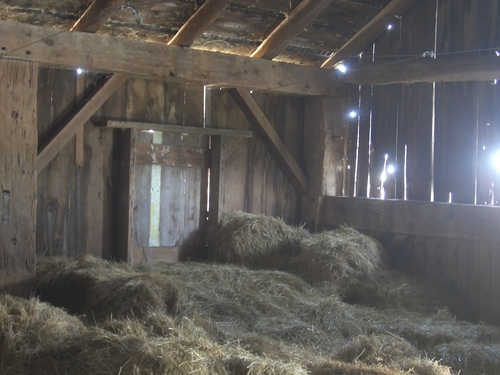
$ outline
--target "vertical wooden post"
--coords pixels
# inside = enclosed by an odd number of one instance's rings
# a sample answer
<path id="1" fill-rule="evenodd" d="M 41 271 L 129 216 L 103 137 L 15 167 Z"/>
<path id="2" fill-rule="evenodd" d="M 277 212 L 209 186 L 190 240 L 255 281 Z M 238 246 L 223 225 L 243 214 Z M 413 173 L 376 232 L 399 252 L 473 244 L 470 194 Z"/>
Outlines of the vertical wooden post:
<path id="1" fill-rule="evenodd" d="M 210 173 L 210 185 L 209 208 L 207 230 L 207 242 L 209 251 L 213 248 L 217 233 L 218 225 L 222 217 L 224 204 L 224 189 L 225 145 L 225 139 L 221 136 L 211 136 Z"/>
<path id="2" fill-rule="evenodd" d="M 133 129 L 125 129 L 122 133 L 118 140 L 119 144 L 117 174 L 115 179 L 117 186 L 115 197 L 115 207 L 117 208 L 116 217 L 115 233 L 117 246 L 114 255 L 117 260 L 126 261 L 132 264 L 133 242 L 133 221 L 134 201 L 133 197 L 135 196 L 134 188 L 135 184 L 135 156 L 134 149 L 136 134 L 137 131 Z"/>
<path id="3" fill-rule="evenodd" d="M 344 195 L 344 180 L 346 161 L 345 138 L 347 122 L 346 111 L 346 98 L 315 97 L 305 99 L 305 125 L 304 140 L 306 172 L 309 178 L 308 196 L 304 198 L 302 209 L 302 220 L 310 230 L 323 226 L 324 209 L 322 201 L 324 196 L 339 196 Z"/>
<path id="4" fill-rule="evenodd" d="M 37 181 L 36 162 L 37 150 L 37 100 L 38 64 L 0 59 L 0 134 L 0 188 L 1 192 L 0 209 L 1 214 L 0 223 L 0 291 L 8 291 L 14 294 L 29 295 L 29 285 L 35 274 L 36 260 L 36 213 Z"/>

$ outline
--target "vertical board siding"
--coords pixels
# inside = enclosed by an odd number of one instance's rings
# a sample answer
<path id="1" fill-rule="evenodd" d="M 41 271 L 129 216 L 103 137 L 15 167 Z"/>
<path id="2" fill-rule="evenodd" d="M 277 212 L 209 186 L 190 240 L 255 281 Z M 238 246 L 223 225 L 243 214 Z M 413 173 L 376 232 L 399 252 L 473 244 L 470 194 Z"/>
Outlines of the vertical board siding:
<path id="1" fill-rule="evenodd" d="M 36 257 L 36 212 L 37 188 L 36 167 L 37 145 L 37 102 L 38 64 L 0 59 L 0 82 L 2 93 L 0 97 L 0 259 L 0 290 L 22 295 L 28 298 L 30 284 L 35 275 Z"/>
<path id="2" fill-rule="evenodd" d="M 37 255 L 75 256 L 77 245 L 77 221 L 75 145 L 74 141 L 68 143 L 38 175 L 37 204 Z M 57 130 L 61 123 L 75 107 L 76 101 L 76 72 L 67 70 L 40 69 L 38 97 L 38 141 L 41 145 Z"/>
<path id="3" fill-rule="evenodd" d="M 397 140 L 398 131 L 399 85 L 373 86 L 372 117 L 372 122 L 377 125 L 372 127 L 372 150 L 370 178 L 371 184 L 371 190 L 368 196 L 378 198 L 396 198 L 396 183 L 395 174 L 387 173 L 387 166 L 391 165 L 396 167 L 398 161 L 397 156 L 398 143 Z M 391 30 L 387 30 L 375 43 L 375 53 L 374 62 L 390 63 L 397 60 L 400 53 L 400 32 L 401 22 L 395 22 Z M 382 175 L 385 171 L 385 181 L 382 181 Z M 393 58 L 389 58 L 386 56 L 397 56 Z"/>
<path id="4" fill-rule="evenodd" d="M 273 216 L 281 216 L 287 223 L 298 223 L 300 219 L 300 195 L 286 177 L 272 155 L 258 135 L 254 131 L 254 136 L 250 138 L 226 138 L 226 156 L 224 210 L 240 210 L 252 213 Z M 273 126 L 285 145 L 300 166 L 303 162 L 303 107 L 303 98 L 260 94 L 252 94 L 259 106 Z M 228 93 L 223 90 L 213 90 L 211 99 L 212 105 L 211 122 L 213 127 L 240 130 L 253 130 L 242 111 Z"/>

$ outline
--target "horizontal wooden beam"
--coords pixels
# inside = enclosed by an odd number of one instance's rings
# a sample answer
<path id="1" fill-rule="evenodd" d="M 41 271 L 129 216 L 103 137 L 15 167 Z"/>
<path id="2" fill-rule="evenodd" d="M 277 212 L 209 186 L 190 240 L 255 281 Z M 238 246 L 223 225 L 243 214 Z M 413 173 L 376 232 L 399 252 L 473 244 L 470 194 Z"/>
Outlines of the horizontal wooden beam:
<path id="1" fill-rule="evenodd" d="M 207 168 L 206 150 L 201 148 L 193 148 L 178 146 L 158 144 L 144 143 L 135 143 L 135 155 L 137 164 L 151 164 L 174 167 Z"/>
<path id="2" fill-rule="evenodd" d="M 500 242 L 500 232 L 498 228 L 500 224 L 500 207 L 425 202 L 385 200 L 364 198 L 332 197 L 326 197 L 326 227 L 337 227 L 343 225 L 351 226 L 357 229 L 411 235 L 436 237 L 454 239 L 489 242 Z"/>
<path id="3" fill-rule="evenodd" d="M 125 121 L 110 121 L 112 120 L 106 122 L 105 126 L 113 128 L 127 129 L 131 128 L 139 130 L 148 131 L 150 130 L 160 132 L 175 133 L 189 135 L 187 134 L 198 135 L 221 135 L 229 137 L 243 137 L 248 138 L 252 137 L 252 131 L 244 131 L 228 129 L 209 128 L 175 125 L 169 125 L 154 123 L 133 122 Z"/>
<path id="4" fill-rule="evenodd" d="M 293 185 L 301 194 L 306 195 L 308 190 L 308 182 L 307 178 L 274 129 L 272 125 L 268 120 L 248 91 L 243 89 L 230 89 L 229 91 L 251 124 L 266 144 L 278 163 Z"/>
<path id="5" fill-rule="evenodd" d="M 480 56 L 476 57 L 430 58 L 421 58 L 397 62 L 387 63 L 360 63 L 355 65 L 345 74 L 338 76 L 340 81 L 351 83 L 358 85 L 378 85 L 400 83 L 433 82 L 455 82 L 478 81 L 492 81 L 496 79 L 500 79 L 500 57 L 494 56 Z"/>
<path id="6" fill-rule="evenodd" d="M 114 92 L 126 81 L 127 77 L 119 74 L 115 74 L 105 82 L 102 86 L 95 89 L 94 93 L 85 103 L 55 135 L 45 144 L 39 145 L 38 152 L 38 156 L 36 162 L 38 173 L 45 168 L 48 164 L 63 147 L 75 136 L 78 131 Z"/>
<path id="7" fill-rule="evenodd" d="M 272 59 L 282 53 L 290 43 L 296 37 L 308 26 L 332 0 L 302 0 L 302 2 L 295 8 L 289 14 L 269 35 L 250 56 L 252 57 L 268 59 Z"/>
<path id="8" fill-rule="evenodd" d="M 324 62 L 321 67 L 324 68 L 330 68 L 339 62 L 345 59 L 352 59 L 365 49 L 369 44 L 374 42 L 387 28 L 387 24 L 396 16 L 403 14 L 419 0 L 393 0 L 385 7 L 356 34 L 335 53 Z"/>
<path id="9" fill-rule="evenodd" d="M 134 40 L 129 40 L 94 34 L 72 32 L 7 21 L 0 21 L 0 57 L 5 58 L 38 62 L 55 67 L 80 68 L 91 71 L 117 73 L 138 77 L 183 82 L 194 82 L 206 85 L 214 85 L 224 87 L 244 87 L 249 89 L 301 95 L 347 96 L 345 84 L 336 82 L 331 72 L 323 69 L 276 62 L 244 56 L 239 56 Z"/>
<path id="10" fill-rule="evenodd" d="M 162 247 L 134 247 L 132 251 L 132 264 L 138 264 L 162 262 L 176 262 L 190 260 L 199 260 L 202 255 L 202 250 L 192 246 L 166 246 Z"/>

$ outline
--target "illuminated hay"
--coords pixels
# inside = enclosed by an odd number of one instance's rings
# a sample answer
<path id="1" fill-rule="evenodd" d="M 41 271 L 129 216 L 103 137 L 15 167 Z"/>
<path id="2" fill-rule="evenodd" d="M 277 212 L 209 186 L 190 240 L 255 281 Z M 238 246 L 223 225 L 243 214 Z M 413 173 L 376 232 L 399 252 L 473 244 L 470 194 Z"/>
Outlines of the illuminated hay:
<path id="1" fill-rule="evenodd" d="M 210 250 L 209 258 L 220 263 L 238 264 L 253 268 L 273 268 L 273 262 L 285 257 L 296 255 L 300 250 L 300 240 L 310 235 L 306 230 L 286 225 L 282 219 L 261 215 L 255 215 L 237 211 L 229 211 L 224 213 L 222 220 L 219 226 L 215 247 Z"/>
<path id="2" fill-rule="evenodd" d="M 351 294 L 365 286 L 370 287 L 377 274 L 386 267 L 385 261 L 387 257 L 383 248 L 377 241 L 351 228 L 344 227 L 333 231 L 327 231 L 314 234 L 307 238 L 303 238 L 301 242 L 301 253 L 290 260 L 285 268 L 290 272 L 300 276 L 306 281 L 315 286 L 326 284 L 330 290 L 335 290 L 346 299 Z"/>
<path id="3" fill-rule="evenodd" d="M 469 318 L 470 314 L 466 310 L 464 301 L 436 283 L 424 278 L 406 276 L 390 269 L 387 264 L 388 255 L 378 241 L 349 227 L 343 227 L 336 230 L 317 233 L 311 235 L 303 229 L 286 225 L 281 219 L 239 212 L 226 212 L 221 222 L 216 247 L 211 257 L 221 263 L 229 263 L 242 265 L 255 269 L 271 269 L 285 271 L 302 277 L 305 281 L 329 294 L 338 295 L 346 302 L 382 308 L 404 308 L 419 312 L 431 313 L 438 309 L 449 308 L 452 313 L 461 318 Z"/>
<path id="4" fill-rule="evenodd" d="M 386 308 L 382 310 L 370 307 L 345 303 L 335 296 L 325 294 L 294 275 L 276 271 L 255 271 L 228 265 L 186 264 L 159 264 L 142 267 L 143 271 L 150 269 L 164 273 L 176 281 L 181 291 L 176 312 L 194 311 L 202 317 L 214 323 L 217 339 L 232 341 L 236 340 L 247 350 L 255 355 L 263 355 L 273 358 L 290 355 L 300 358 L 306 358 L 309 364 L 315 363 L 310 353 L 348 362 L 355 366 L 361 364 L 377 367 L 379 371 L 404 371 L 419 375 L 449 374 L 448 365 L 453 366 L 453 372 L 464 371 L 468 356 L 453 357 L 451 349 L 458 344 L 465 352 L 468 345 L 485 348 L 500 344 L 500 328 L 454 320 L 446 309 L 436 310 L 431 314 L 424 314 L 404 309 Z M 484 371 L 494 368 L 500 373 L 498 362 L 500 350 L 484 350 L 481 364 L 473 369 L 469 367 L 467 374 L 495 373 Z M 449 346 L 450 357 L 440 356 L 439 348 L 443 354 Z M 357 373 L 375 373 L 372 369 Z M 441 365 L 430 359 L 441 360 Z M 341 372 L 323 372 L 336 374 Z"/>
<path id="5" fill-rule="evenodd" d="M 37 261 L 37 271 L 34 286 L 34 292 L 43 300 L 64 308 L 73 314 L 86 315 L 88 319 L 100 321 L 112 317 L 119 319 L 127 317 L 139 317 L 145 314 L 151 309 L 163 309 L 169 311 L 173 309 L 178 293 L 177 286 L 167 277 L 163 275 L 150 273 L 146 274 L 138 272 L 126 264 L 107 262 L 87 255 L 76 259 L 49 257 L 42 258 Z"/>
<path id="6" fill-rule="evenodd" d="M 100 281 L 117 274 L 113 267 L 125 269 L 132 275 L 146 275 L 153 280 L 174 280 L 179 290 L 177 303 L 168 316 L 165 308 L 148 310 L 140 317 L 104 320 L 96 323 L 85 320 L 87 327 L 60 309 L 53 309 L 77 324 L 62 323 L 62 328 L 51 325 L 58 333 L 38 335 L 37 330 L 48 328 L 26 324 L 18 333 L 17 343 L 29 343 L 18 350 L 14 344 L 2 344 L 2 366 L 13 366 L 22 370 L 9 372 L 15 374 L 89 373 L 107 375 L 120 373 L 141 374 L 186 374 L 190 373 L 235 375 L 342 374 L 450 375 L 448 365 L 453 366 L 453 371 L 474 375 L 500 373 L 500 328 L 456 321 L 446 310 L 439 310 L 432 314 L 422 314 L 402 309 L 381 309 L 345 303 L 335 295 L 327 294 L 294 275 L 277 271 L 255 271 L 236 266 L 192 263 L 157 264 L 134 267 L 111 263 L 87 257 L 86 261 L 77 262 L 70 272 L 83 273 L 78 267 L 103 271 Z M 9 308 L 11 317 L 0 316 L 2 327 L 12 327 L 11 321 L 19 318 L 21 309 Z M 54 321 L 46 316 L 39 323 Z M 50 337 L 57 338 L 51 345 Z"/>

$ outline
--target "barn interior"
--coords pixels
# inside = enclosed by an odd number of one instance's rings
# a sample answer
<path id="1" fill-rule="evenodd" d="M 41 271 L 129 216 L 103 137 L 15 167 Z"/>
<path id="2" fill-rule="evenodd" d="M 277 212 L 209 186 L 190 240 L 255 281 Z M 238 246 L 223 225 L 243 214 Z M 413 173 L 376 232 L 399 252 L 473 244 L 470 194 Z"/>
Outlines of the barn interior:
<path id="1" fill-rule="evenodd" d="M 444 374 L 500 374 L 500 243 L 498 197 L 500 166 L 500 0 L 129 0 L 0 0 L 0 252 L 0 367 L 2 374 L 219 374 L 223 375 Z"/>

